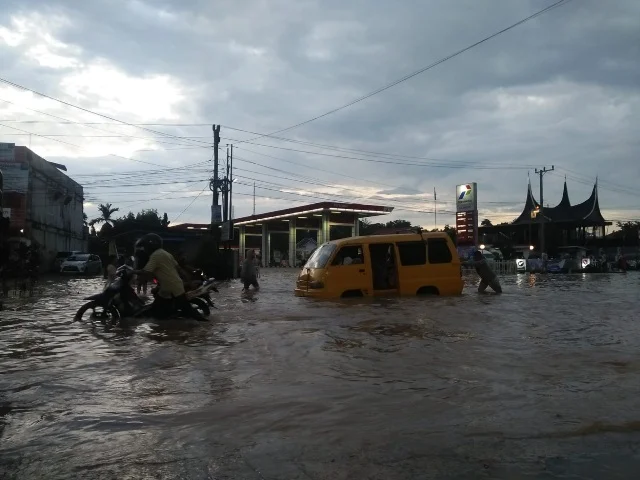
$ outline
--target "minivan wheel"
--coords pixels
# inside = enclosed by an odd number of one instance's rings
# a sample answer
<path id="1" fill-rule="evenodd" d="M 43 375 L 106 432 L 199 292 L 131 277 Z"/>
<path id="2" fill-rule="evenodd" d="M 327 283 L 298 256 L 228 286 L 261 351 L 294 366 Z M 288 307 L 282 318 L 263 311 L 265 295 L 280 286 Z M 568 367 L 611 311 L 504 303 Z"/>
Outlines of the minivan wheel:
<path id="1" fill-rule="evenodd" d="M 436 287 L 430 286 L 424 286 L 417 290 L 417 295 L 439 295 L 439 291 Z"/>

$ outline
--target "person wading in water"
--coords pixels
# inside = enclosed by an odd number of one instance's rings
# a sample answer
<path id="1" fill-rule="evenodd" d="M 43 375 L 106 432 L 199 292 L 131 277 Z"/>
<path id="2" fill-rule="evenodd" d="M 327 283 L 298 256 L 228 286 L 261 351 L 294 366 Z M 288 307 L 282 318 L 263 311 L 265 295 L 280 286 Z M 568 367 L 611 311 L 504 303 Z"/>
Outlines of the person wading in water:
<path id="1" fill-rule="evenodd" d="M 503 292 L 497 276 L 491 269 L 483 255 L 479 250 L 474 253 L 474 266 L 477 273 L 481 279 L 478 289 L 478 293 L 484 293 L 489 285 L 498 295 Z"/>
<path id="2" fill-rule="evenodd" d="M 252 250 L 250 250 L 247 255 L 243 263 L 241 271 L 241 280 L 244 286 L 243 291 L 248 291 L 251 285 L 257 290 L 260 288 L 257 279 L 257 271 L 255 261 L 255 252 Z"/>

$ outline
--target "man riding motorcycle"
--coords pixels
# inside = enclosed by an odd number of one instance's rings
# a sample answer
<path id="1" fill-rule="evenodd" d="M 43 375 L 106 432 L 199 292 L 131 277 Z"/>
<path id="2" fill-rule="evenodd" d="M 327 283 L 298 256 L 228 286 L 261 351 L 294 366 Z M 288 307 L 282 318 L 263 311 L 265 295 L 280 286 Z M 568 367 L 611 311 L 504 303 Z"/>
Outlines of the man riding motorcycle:
<path id="1" fill-rule="evenodd" d="M 154 277 L 158 280 L 158 295 L 154 301 L 152 309 L 157 317 L 175 309 L 179 310 L 186 316 L 202 321 L 208 320 L 192 307 L 186 296 L 182 277 L 188 278 L 187 274 L 178 264 L 173 255 L 163 249 L 163 241 L 159 235 L 152 233 L 147 233 L 136 242 L 135 249 L 139 269 L 132 272 L 143 281 L 152 281 Z"/>

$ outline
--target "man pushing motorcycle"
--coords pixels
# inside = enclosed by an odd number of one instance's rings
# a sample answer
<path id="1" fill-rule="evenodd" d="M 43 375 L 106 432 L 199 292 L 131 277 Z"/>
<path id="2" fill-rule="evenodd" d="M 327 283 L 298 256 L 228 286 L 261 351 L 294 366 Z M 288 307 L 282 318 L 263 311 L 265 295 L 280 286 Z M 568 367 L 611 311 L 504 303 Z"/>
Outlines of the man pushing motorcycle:
<path id="1" fill-rule="evenodd" d="M 147 233 L 136 242 L 135 249 L 139 269 L 132 272 L 142 281 L 152 281 L 155 277 L 158 282 L 158 294 L 154 302 L 152 309 L 157 316 L 161 316 L 175 309 L 179 310 L 182 314 L 200 321 L 209 321 L 192 307 L 186 296 L 184 285 L 182 277 L 188 278 L 187 274 L 179 265 L 171 253 L 163 249 L 163 241 L 159 235 L 152 233 Z"/>

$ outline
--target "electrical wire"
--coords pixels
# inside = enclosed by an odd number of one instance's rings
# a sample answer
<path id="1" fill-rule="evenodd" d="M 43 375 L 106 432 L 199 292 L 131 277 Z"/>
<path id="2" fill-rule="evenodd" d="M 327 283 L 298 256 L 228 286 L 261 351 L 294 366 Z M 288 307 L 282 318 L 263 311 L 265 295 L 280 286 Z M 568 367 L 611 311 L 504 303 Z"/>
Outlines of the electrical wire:
<path id="1" fill-rule="evenodd" d="M 73 124 L 112 134 L 117 133 L 115 132 L 94 126 L 85 124 L 86 123 L 71 120 L 52 114 L 20 105 L 19 105 L 14 102 L 3 99 L 0 98 L 0 101 L 43 115 L 58 119 Z M 115 138 L 120 136 L 124 138 L 125 137 L 139 139 L 152 140 L 160 143 L 174 145 L 189 145 L 191 144 L 186 144 L 162 141 L 152 137 L 143 137 L 121 134 L 116 136 L 108 136 L 96 137 L 97 138 Z M 43 135 L 46 137 L 68 136 L 67 135 L 57 134 L 50 135 Z M 78 137 L 84 137 L 86 136 L 74 135 Z"/>
<path id="2" fill-rule="evenodd" d="M 25 86 L 16 83 L 0 77 L 0 82 L 20 90 L 29 92 L 41 97 L 49 99 L 69 107 L 110 120 L 119 124 L 130 126 L 162 136 L 177 139 L 181 139 L 180 137 L 163 132 L 147 128 L 147 127 L 137 125 L 97 112 L 85 108 L 37 91 Z M 204 142 L 191 139 L 189 140 L 192 144 L 199 143 L 206 143 L 210 146 L 211 142 Z"/>
<path id="3" fill-rule="evenodd" d="M 184 214 L 187 209 L 191 207 L 192 204 L 202 195 L 209 185 L 207 183 L 204 188 L 201 191 L 185 208 L 173 221 L 175 222 L 176 221 Z"/>
<path id="4" fill-rule="evenodd" d="M 448 55 L 422 68 L 400 78 L 388 84 L 358 98 L 348 103 L 316 116 L 310 119 L 282 129 L 241 142 L 241 143 L 252 142 L 252 141 L 265 136 L 270 136 L 294 129 L 330 115 L 354 105 L 389 89 L 431 69 L 449 60 L 517 27 L 545 13 L 563 5 L 571 0 L 559 0 L 551 5 L 533 14 L 526 17 L 521 20 L 466 47 Z"/>
<path id="5" fill-rule="evenodd" d="M 253 142 L 245 142 L 253 145 L 282 150 L 321 156 L 358 161 L 418 167 L 443 168 L 450 168 L 454 169 L 465 168 L 469 168 L 487 170 L 504 169 L 527 170 L 531 168 L 530 166 L 512 166 L 506 165 L 494 166 L 476 163 L 462 164 L 432 163 L 428 163 L 404 162 L 389 160 L 369 158 L 364 158 L 342 155 L 330 154 L 290 148 L 271 145 L 261 144 Z M 234 148 L 241 149 L 245 148 L 237 146 L 234 142 Z"/>

